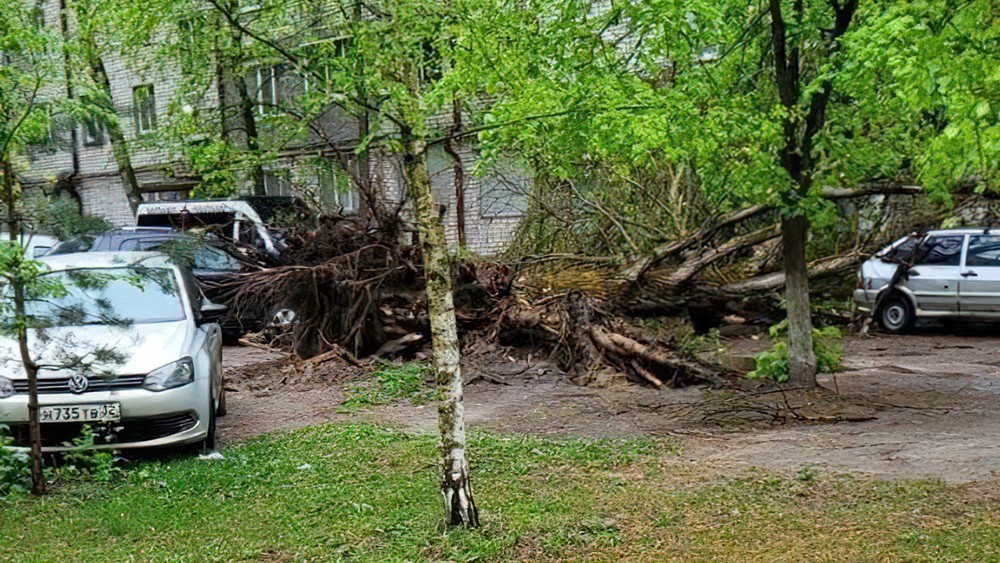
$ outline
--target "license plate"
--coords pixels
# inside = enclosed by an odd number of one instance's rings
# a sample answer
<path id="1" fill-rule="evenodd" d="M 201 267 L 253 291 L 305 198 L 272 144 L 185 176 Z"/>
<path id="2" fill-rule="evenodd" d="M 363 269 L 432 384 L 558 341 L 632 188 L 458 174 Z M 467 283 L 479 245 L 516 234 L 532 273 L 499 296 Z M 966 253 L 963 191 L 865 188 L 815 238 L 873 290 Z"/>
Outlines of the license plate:
<path id="1" fill-rule="evenodd" d="M 60 405 L 44 406 L 39 407 L 39 417 L 41 423 L 64 422 L 116 422 L 121 420 L 120 403 L 102 403 L 98 404 L 86 404 L 59 406 Z"/>

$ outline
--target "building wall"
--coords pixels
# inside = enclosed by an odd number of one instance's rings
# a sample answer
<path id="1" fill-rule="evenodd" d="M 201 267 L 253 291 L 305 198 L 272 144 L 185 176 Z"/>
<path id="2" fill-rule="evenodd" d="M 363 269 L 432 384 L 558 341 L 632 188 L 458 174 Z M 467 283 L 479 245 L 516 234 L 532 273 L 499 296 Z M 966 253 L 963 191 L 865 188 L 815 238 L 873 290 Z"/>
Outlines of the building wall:
<path id="1" fill-rule="evenodd" d="M 112 88 L 112 98 L 128 143 L 133 166 L 143 190 L 186 190 L 193 186 L 191 180 L 172 173 L 182 156 L 165 151 L 154 135 L 138 135 L 132 89 L 145 84 L 153 85 L 158 129 L 169 120 L 169 107 L 178 95 L 177 88 L 183 79 L 180 65 L 160 65 L 150 49 L 129 60 L 116 55 L 103 57 Z M 134 223 L 108 135 L 99 146 L 85 146 L 86 126 L 59 119 L 58 142 L 48 147 L 33 147 L 19 165 L 19 176 L 26 187 L 51 192 L 58 182 L 73 175 L 70 128 L 76 127 L 78 163 L 75 185 L 86 213 L 103 217 L 120 227 Z M 469 250 L 483 254 L 500 252 L 512 238 L 520 219 L 516 214 L 490 214 L 481 203 L 481 194 L 489 179 L 471 174 L 476 165 L 477 153 L 468 146 L 460 149 L 465 170 L 466 237 Z M 452 159 L 435 146 L 430 156 L 435 199 L 447 208 L 445 219 L 447 241 L 457 246 L 457 218 Z M 400 157 L 392 154 L 374 154 L 371 160 L 372 179 L 390 205 L 403 201 L 405 194 Z M 308 157 L 287 157 L 270 168 L 283 173 L 302 196 L 318 182 Z M 322 129 L 338 143 L 350 144 L 357 132 L 356 125 L 337 111 L 331 111 L 323 118 Z M 67 97 L 65 82 L 61 67 L 43 93 L 43 99 L 56 100 Z M 59 0 L 45 0 L 46 25 L 59 29 Z M 447 111 L 435 117 L 434 127 L 444 131 L 450 127 L 451 113 Z M 217 101 L 217 94 L 211 91 L 195 104 L 212 107 Z M 530 186 L 530 180 L 525 174 L 519 181 Z"/>

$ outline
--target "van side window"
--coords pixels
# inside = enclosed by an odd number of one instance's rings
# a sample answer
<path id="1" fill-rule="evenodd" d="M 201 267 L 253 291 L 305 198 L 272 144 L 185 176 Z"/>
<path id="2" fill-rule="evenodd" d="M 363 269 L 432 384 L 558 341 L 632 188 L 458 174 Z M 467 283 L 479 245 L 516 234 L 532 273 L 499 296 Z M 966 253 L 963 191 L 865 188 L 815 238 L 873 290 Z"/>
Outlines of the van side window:
<path id="1" fill-rule="evenodd" d="M 917 264 L 924 265 L 933 265 L 956 266 L 960 265 L 961 254 L 964 236 L 942 236 L 930 238 L 926 241 L 922 250 L 920 251 L 923 255 Z"/>
<path id="2" fill-rule="evenodd" d="M 966 266 L 977 266 L 1000 267 L 1000 236 L 990 235 L 975 235 L 970 237 L 969 247 L 966 262 Z"/>

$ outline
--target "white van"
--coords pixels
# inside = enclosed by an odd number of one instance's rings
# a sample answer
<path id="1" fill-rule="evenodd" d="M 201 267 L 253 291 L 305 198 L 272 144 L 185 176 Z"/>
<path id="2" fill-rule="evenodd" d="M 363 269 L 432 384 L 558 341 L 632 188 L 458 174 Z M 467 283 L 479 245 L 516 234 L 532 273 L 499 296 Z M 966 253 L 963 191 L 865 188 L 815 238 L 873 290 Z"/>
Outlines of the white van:
<path id="1" fill-rule="evenodd" d="M 140 204 L 137 210 L 136 227 L 170 227 L 181 231 L 200 230 L 212 230 L 221 236 L 243 243 L 258 247 L 276 258 L 284 245 L 275 239 L 258 213 L 248 202 L 237 200 L 190 200 L 192 201 L 146 203 Z"/>

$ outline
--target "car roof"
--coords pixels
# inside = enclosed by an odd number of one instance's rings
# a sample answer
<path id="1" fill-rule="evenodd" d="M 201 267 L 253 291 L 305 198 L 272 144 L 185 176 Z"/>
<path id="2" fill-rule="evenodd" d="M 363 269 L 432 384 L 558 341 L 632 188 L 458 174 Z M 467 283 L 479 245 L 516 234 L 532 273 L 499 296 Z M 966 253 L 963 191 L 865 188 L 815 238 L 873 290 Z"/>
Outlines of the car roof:
<path id="1" fill-rule="evenodd" d="M 927 236 L 959 235 L 972 234 L 995 234 L 1000 235 L 1000 228 L 992 229 L 989 227 L 968 227 L 964 228 L 943 229 L 927 231 Z"/>
<path id="2" fill-rule="evenodd" d="M 127 267 L 131 265 L 141 265 L 145 267 L 177 269 L 177 265 L 172 262 L 170 257 L 160 252 L 117 252 L 92 252 L 68 254 L 41 257 L 38 261 L 47 265 L 54 271 L 90 268 L 98 269 L 103 268 L 116 268 Z"/>
<path id="3" fill-rule="evenodd" d="M 198 213 L 241 213 L 255 223 L 264 223 L 257 212 L 248 202 L 239 200 L 188 200 L 179 202 L 153 202 L 140 204 L 137 208 L 137 215 L 172 215 L 187 211 L 193 214 Z"/>

